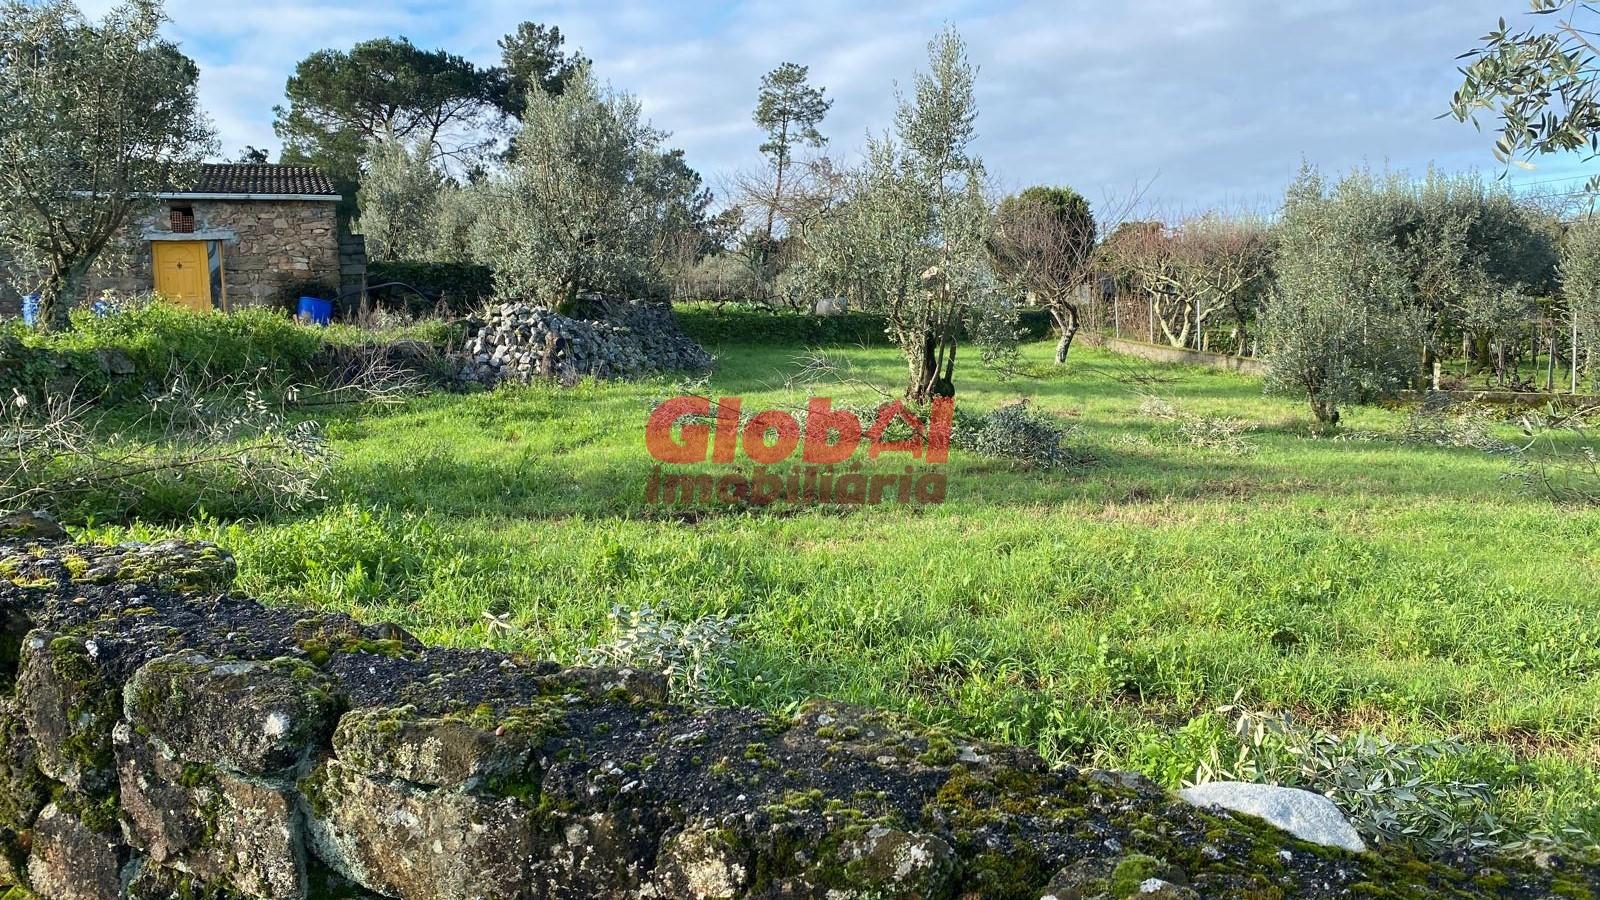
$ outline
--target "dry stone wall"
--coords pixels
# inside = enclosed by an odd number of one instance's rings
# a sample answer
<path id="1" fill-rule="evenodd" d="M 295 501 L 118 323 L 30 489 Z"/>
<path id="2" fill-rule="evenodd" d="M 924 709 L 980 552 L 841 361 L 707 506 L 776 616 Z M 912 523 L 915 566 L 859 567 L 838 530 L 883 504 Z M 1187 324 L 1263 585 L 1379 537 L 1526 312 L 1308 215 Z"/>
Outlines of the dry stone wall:
<path id="1" fill-rule="evenodd" d="M 503 653 L 425 647 L 402 629 L 302 610 L 266 607 L 230 592 L 234 560 L 212 544 L 171 542 L 111 547 L 65 543 L 47 520 L 0 521 L 0 883 L 47 898 L 715 898 L 1028 898 L 1154 897 L 1539 896 L 1596 888 L 1596 872 L 1563 863 L 1549 869 L 1489 856 L 1425 862 L 1391 850 L 1357 854 L 1301 843 L 1259 821 L 1191 807 L 1135 775 L 1048 768 L 1030 752 L 976 743 L 880 713 L 818 702 L 789 718 L 730 708 L 690 709 L 669 703 L 661 676 L 625 670 L 574 669 Z"/>
<path id="2" fill-rule="evenodd" d="M 591 296 L 584 298 L 573 316 L 560 315 L 545 307 L 526 303 L 508 303 L 490 309 L 485 317 L 470 323 L 473 328 L 461 358 L 460 379 L 492 386 L 506 380 L 552 379 L 568 385 L 586 377 L 602 379 L 624 379 L 664 372 L 697 372 L 712 368 L 712 356 L 681 331 L 669 305 Z"/>

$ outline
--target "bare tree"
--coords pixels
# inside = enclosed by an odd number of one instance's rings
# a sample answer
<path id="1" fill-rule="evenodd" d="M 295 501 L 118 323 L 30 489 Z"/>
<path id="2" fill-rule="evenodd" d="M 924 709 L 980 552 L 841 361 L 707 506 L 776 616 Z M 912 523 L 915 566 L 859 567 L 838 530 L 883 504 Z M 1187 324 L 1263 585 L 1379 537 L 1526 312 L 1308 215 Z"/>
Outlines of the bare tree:
<path id="1" fill-rule="evenodd" d="M 804 307 L 807 297 L 782 285 L 783 275 L 796 259 L 804 256 L 811 231 L 842 201 L 849 188 L 850 173 L 838 169 L 829 157 L 821 156 L 793 164 L 781 189 L 774 169 L 739 170 L 723 179 L 722 194 L 732 200 L 731 210 L 742 222 L 730 250 L 745 268 L 760 297 L 754 298 L 771 303 L 782 302 L 795 309 Z M 750 223 L 751 214 L 762 215 L 771 210 L 786 225 L 782 237 L 770 237 L 760 222 Z"/>
<path id="2" fill-rule="evenodd" d="M 1152 325 L 1171 346 L 1206 349 L 1208 330 L 1218 314 L 1233 318 L 1232 338 L 1236 352 L 1241 352 L 1268 284 L 1270 251 L 1265 224 L 1253 219 L 1208 214 L 1171 226 L 1155 221 L 1133 222 L 1116 230 L 1105 242 L 1102 258 L 1123 284 L 1150 305 Z"/>
<path id="3" fill-rule="evenodd" d="M 1099 226 L 1086 200 L 1069 188 L 1034 187 L 1006 199 L 997 207 L 991 249 L 998 273 L 1020 294 L 1049 311 L 1060 334 L 1054 358 L 1058 364 L 1064 363 L 1083 318 L 1082 305 L 1092 296 L 1090 292 L 1098 289 L 1097 244 Z"/>
<path id="4" fill-rule="evenodd" d="M 1181 280 L 1188 298 L 1185 307 L 1187 318 L 1194 325 L 1196 349 L 1210 350 L 1208 329 L 1213 315 L 1225 315 L 1232 319 L 1231 338 L 1232 352 L 1243 356 L 1269 286 L 1270 248 L 1266 225 L 1258 220 L 1207 215 L 1185 223 L 1177 235 Z"/>
<path id="5" fill-rule="evenodd" d="M 1178 346 L 1186 345 L 1188 332 L 1181 326 L 1174 332 L 1175 313 L 1181 306 L 1182 293 L 1176 242 L 1165 224 L 1158 221 L 1130 221 L 1120 226 L 1107 237 L 1102 248 L 1101 261 L 1115 275 L 1122 289 L 1145 300 L 1150 310 L 1152 337 L 1157 321 L 1169 343 Z"/>

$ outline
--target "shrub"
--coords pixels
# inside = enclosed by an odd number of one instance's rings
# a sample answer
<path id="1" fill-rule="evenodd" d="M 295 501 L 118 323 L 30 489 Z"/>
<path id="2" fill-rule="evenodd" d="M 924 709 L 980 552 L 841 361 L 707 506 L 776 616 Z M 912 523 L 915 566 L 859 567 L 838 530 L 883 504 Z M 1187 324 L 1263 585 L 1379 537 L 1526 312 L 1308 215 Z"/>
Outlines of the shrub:
<path id="1" fill-rule="evenodd" d="M 197 312 L 148 298 L 135 298 L 108 315 L 97 315 L 87 310 L 74 312 L 75 330 L 69 334 L 37 337 L 38 344 L 59 350 L 116 350 L 126 354 L 144 377 L 236 375 L 264 369 L 302 371 L 314 359 L 324 340 L 319 330 L 300 325 L 279 311 L 260 307 L 245 308 L 225 315 Z"/>
<path id="2" fill-rule="evenodd" d="M 419 341 L 436 346 L 460 341 L 459 331 L 438 320 L 392 328 L 381 334 L 343 324 L 325 328 L 301 325 L 278 311 L 253 307 L 224 315 L 192 311 L 157 301 L 138 298 L 120 303 L 101 316 L 87 311 L 74 313 L 77 328 L 73 332 L 45 334 L 30 331 L 19 323 L 0 325 L 0 397 L 9 397 L 13 390 L 34 401 L 70 393 L 82 400 L 128 401 L 150 390 L 165 390 L 184 378 L 195 382 L 238 381 L 259 386 L 271 383 L 285 391 L 302 381 L 348 386 L 351 360 L 384 357 L 390 350 L 403 349 L 394 342 Z M 413 351 L 411 362 L 429 362 Z"/>
<path id="3" fill-rule="evenodd" d="M 720 682 L 722 674 L 733 665 L 731 653 L 738 617 L 705 616 L 682 624 L 668 620 L 654 607 L 646 604 L 631 610 L 613 606 L 608 615 L 614 637 L 606 643 L 592 648 L 582 655 L 586 665 L 615 668 L 632 668 L 663 673 L 674 696 L 696 702 L 712 702 L 726 697 Z"/>
<path id="4" fill-rule="evenodd" d="M 845 345 L 887 346 L 890 342 L 885 332 L 887 322 L 879 315 L 853 312 L 832 316 L 821 316 L 784 311 L 773 312 L 743 308 L 719 309 L 697 304 L 675 306 L 677 318 L 685 333 L 702 345 L 745 344 L 801 346 Z"/>
<path id="5" fill-rule="evenodd" d="M 468 313 L 490 300 L 494 294 L 494 270 L 488 266 L 470 263 L 403 261 L 369 263 L 367 279 L 369 285 L 380 286 L 396 282 L 414 289 L 399 286 L 379 287 L 371 292 L 374 301 L 386 307 L 400 309 L 414 316 L 435 313 L 441 308 L 449 314 L 458 315 Z"/>
<path id="6" fill-rule="evenodd" d="M 887 333 L 887 320 L 878 314 L 854 311 L 836 315 L 821 316 L 803 312 L 750 307 L 718 307 L 703 303 L 679 303 L 674 308 L 684 332 L 703 345 L 741 344 L 753 345 L 827 346 L 832 345 L 865 346 L 891 346 L 892 342 Z M 1054 327 L 1047 311 L 1029 310 L 1019 314 L 1016 330 L 1020 339 L 1039 340 L 1049 336 Z"/>
<path id="7" fill-rule="evenodd" d="M 100 396 L 109 385 L 109 377 L 96 353 L 84 350 L 57 351 L 25 343 L 21 327 L 15 327 L 0 334 L 0 399 L 19 395 L 34 403 L 42 402 L 49 395 L 73 395 L 83 397 Z"/>
<path id="8" fill-rule="evenodd" d="M 183 376 L 205 380 L 266 370 L 282 376 L 306 372 L 328 337 L 324 330 L 300 326 L 279 311 L 254 307 L 226 315 L 196 312 L 146 298 L 131 298 L 97 312 L 89 309 L 73 311 L 74 331 L 47 334 L 30 331 L 19 324 L 8 324 L 0 342 L 0 388 L 14 389 L 33 399 L 69 391 L 82 398 L 131 399 L 150 386 L 162 387 Z"/>
<path id="9" fill-rule="evenodd" d="M 1017 460 L 1038 468 L 1049 469 L 1066 467 L 1074 462 L 1074 458 L 1064 445 L 1071 431 L 1054 418 L 1029 408 L 1025 400 L 1002 406 L 973 419 L 958 413 L 952 443 L 961 448 L 984 456 Z"/>

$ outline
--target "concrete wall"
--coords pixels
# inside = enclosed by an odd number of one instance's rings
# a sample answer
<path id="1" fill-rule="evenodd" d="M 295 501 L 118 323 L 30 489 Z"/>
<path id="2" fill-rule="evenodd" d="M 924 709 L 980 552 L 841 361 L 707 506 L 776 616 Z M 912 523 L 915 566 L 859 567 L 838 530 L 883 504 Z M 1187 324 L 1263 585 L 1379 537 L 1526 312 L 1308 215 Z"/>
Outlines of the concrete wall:
<path id="1" fill-rule="evenodd" d="M 1112 337 L 1107 337 L 1099 344 L 1112 351 L 1137 357 L 1152 362 L 1187 364 L 1254 375 L 1265 375 L 1267 368 L 1265 360 L 1197 351 Z"/>
<path id="2" fill-rule="evenodd" d="M 219 240 L 223 248 L 224 294 L 228 308 L 282 303 L 315 283 L 324 296 L 333 296 L 341 281 L 336 203 L 320 201 L 198 200 L 173 202 L 192 207 L 195 217 L 194 240 Z M 107 289 L 128 293 L 152 289 L 150 236 L 170 236 L 169 203 L 162 203 L 155 212 L 135 224 L 122 239 L 121 263 L 89 279 L 86 295 L 92 298 Z"/>

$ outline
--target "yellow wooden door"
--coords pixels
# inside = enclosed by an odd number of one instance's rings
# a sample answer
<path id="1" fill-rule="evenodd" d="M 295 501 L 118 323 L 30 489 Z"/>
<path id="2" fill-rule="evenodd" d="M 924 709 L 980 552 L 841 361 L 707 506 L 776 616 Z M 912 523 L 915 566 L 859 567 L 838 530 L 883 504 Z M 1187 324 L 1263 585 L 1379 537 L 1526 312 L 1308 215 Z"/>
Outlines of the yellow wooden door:
<path id="1" fill-rule="evenodd" d="M 153 241 L 152 246 L 155 291 L 177 304 L 198 310 L 212 310 L 209 273 L 205 241 Z"/>

